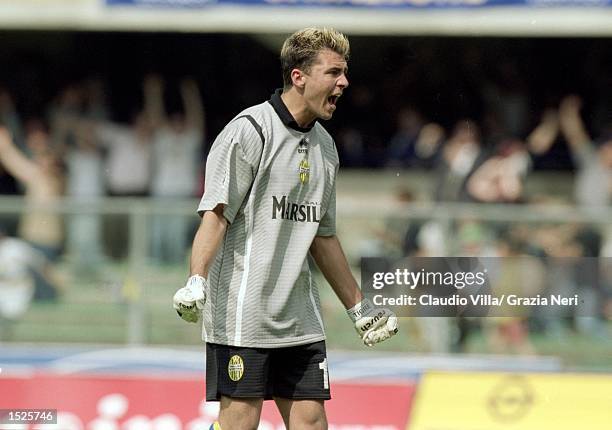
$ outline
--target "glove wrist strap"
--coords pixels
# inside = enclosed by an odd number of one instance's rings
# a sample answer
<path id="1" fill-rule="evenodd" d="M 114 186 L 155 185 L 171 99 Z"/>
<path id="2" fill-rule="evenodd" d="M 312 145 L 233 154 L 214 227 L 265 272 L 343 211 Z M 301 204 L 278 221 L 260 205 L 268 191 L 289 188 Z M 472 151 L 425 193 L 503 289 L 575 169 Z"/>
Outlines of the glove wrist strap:
<path id="1" fill-rule="evenodd" d="M 347 310 L 347 313 L 353 322 L 355 322 L 362 317 L 367 314 L 375 308 L 372 303 L 368 298 L 364 299 L 353 307 Z"/>
<path id="2" fill-rule="evenodd" d="M 187 285 L 191 285 L 192 283 L 205 284 L 207 283 L 207 279 L 202 276 L 198 274 L 196 274 L 191 276 L 190 276 L 187 282 Z"/>

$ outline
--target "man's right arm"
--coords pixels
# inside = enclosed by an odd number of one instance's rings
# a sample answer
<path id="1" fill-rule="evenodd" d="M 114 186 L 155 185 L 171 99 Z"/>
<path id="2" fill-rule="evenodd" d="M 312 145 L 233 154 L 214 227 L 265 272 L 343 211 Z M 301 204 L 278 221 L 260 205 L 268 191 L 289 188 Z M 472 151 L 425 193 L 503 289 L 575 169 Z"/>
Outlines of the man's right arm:
<path id="1" fill-rule="evenodd" d="M 228 224 L 232 222 L 247 195 L 254 178 L 252 172 L 256 162 L 253 156 L 256 151 L 252 151 L 249 158 L 239 142 L 260 138 L 255 131 L 241 124 L 231 123 L 222 132 L 215 141 L 207 158 L 205 176 L 206 190 L 198 207 L 198 212 L 203 216 L 193 241 L 190 265 L 190 276 L 185 286 L 176 292 L 173 299 L 173 304 L 181 318 L 188 322 L 197 322 L 205 306 L 208 287 L 209 272 L 225 236 Z M 245 135 L 244 130 L 250 132 Z"/>
<path id="2" fill-rule="evenodd" d="M 173 298 L 173 306 L 181 318 L 186 321 L 192 323 L 198 322 L 206 300 L 208 285 L 207 281 L 208 273 L 225 233 L 227 226 L 227 221 L 223 214 L 224 204 L 218 204 L 214 209 L 205 211 L 193 242 L 190 269 L 190 276 L 185 286 L 177 291 Z"/>
<path id="3" fill-rule="evenodd" d="M 192 251 L 190 263 L 190 276 L 199 275 L 208 279 L 208 273 L 216 255 L 218 249 L 224 237 L 227 226 L 227 221 L 223 214 L 224 204 L 219 204 L 213 210 L 205 211 L 202 217 L 200 225 L 195 235 L 192 247 Z"/>
<path id="4" fill-rule="evenodd" d="M 205 177 L 205 191 L 197 210 L 202 216 L 201 223 L 193 242 L 190 269 L 191 276 L 199 275 L 208 279 L 208 273 L 213 263 L 219 247 L 224 238 L 227 226 L 233 222 L 250 190 L 254 180 L 254 171 L 261 155 L 261 146 L 256 129 L 245 119 L 238 121 L 234 121 L 227 125 L 215 140 L 212 146 L 206 162 Z M 244 145 L 240 142 L 248 142 L 250 145 Z"/>

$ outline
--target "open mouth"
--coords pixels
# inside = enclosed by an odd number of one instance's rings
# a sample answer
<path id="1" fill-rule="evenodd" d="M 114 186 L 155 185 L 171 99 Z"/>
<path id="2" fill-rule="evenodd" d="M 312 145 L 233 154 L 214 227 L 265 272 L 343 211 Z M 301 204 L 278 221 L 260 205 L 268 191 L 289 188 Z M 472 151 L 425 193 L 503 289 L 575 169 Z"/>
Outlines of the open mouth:
<path id="1" fill-rule="evenodd" d="M 336 106 L 337 100 L 338 100 L 340 96 L 338 95 L 333 95 L 327 98 L 328 102 L 328 103 L 333 106 Z"/>

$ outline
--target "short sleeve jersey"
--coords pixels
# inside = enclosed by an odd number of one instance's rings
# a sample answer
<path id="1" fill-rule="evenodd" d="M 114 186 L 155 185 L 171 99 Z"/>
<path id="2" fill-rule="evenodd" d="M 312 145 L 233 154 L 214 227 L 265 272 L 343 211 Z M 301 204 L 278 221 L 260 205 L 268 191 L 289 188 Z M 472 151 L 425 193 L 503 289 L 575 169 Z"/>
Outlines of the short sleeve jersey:
<path id="1" fill-rule="evenodd" d="M 338 155 L 332 138 L 318 122 L 308 128 L 300 128 L 281 99 L 279 89 L 269 101 L 246 109 L 230 122 L 215 140 L 206 163 L 205 190 L 198 209 L 199 214 L 223 204 L 228 226 L 224 239 L 209 272 L 210 288 L 203 315 L 203 337 L 207 342 L 238 346 L 273 348 L 299 345 L 325 339 L 318 292 L 309 267 L 308 252 L 314 237 L 335 235 L 335 184 L 338 166 Z"/>

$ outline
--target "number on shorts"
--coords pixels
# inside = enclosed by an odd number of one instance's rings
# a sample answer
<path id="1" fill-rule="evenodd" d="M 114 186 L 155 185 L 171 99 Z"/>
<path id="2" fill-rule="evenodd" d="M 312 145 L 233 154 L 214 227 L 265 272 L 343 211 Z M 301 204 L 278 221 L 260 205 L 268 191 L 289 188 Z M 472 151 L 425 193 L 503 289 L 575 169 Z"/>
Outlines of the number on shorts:
<path id="1" fill-rule="evenodd" d="M 323 371 L 323 375 L 324 389 L 329 389 L 329 382 L 328 371 L 327 360 L 326 358 L 320 363 L 319 364 L 319 368 Z"/>

